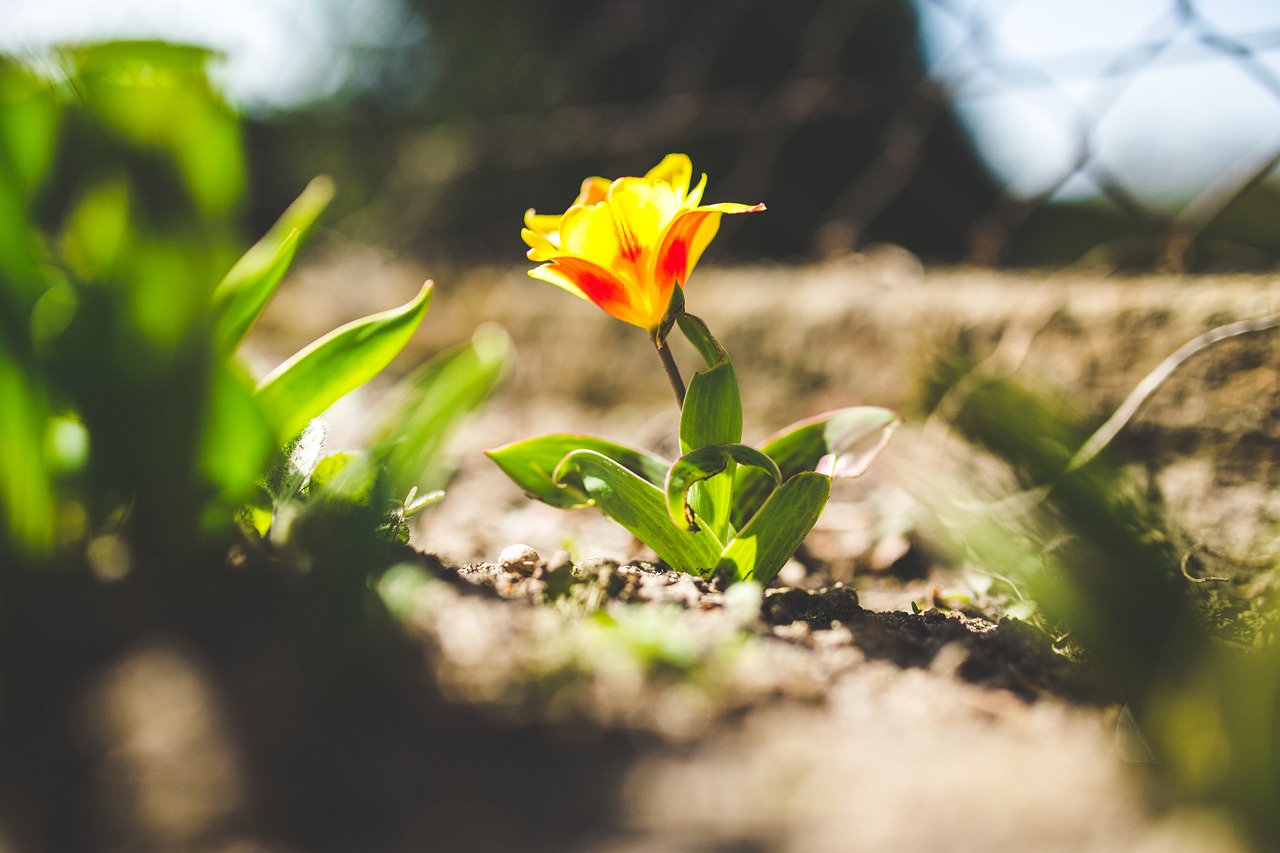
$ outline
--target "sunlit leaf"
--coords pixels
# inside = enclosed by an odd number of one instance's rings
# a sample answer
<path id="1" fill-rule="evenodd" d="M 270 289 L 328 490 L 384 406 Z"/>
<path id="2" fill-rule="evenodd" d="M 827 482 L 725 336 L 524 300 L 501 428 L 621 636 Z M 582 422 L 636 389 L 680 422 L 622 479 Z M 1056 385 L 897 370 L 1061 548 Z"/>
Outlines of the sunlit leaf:
<path id="1" fill-rule="evenodd" d="M 32 556 L 46 553 L 53 545 L 55 525 L 55 502 L 53 488 L 44 452 L 44 420 L 48 410 L 45 401 L 19 366 L 0 345 L 0 523 L 0 556 L 5 551 L 4 544 L 8 539 L 17 553 Z"/>
<path id="2" fill-rule="evenodd" d="M 233 111 L 207 81 L 206 67 L 214 53 L 206 48 L 157 42 L 116 42 L 77 46 L 64 52 L 75 72 L 74 83 L 79 98 L 110 130 L 139 146 L 168 152 L 181 174 L 183 185 L 199 209 L 207 214 L 229 212 L 239 200 L 244 183 L 244 166 L 240 133 Z"/>
<path id="3" fill-rule="evenodd" d="M 817 521 L 826 505 L 830 492 L 830 479 L 826 476 L 811 472 L 801 472 L 792 476 L 770 494 L 761 507 L 725 548 L 717 564 L 717 572 L 728 572 L 734 580 L 752 579 L 767 585 L 788 561 Z"/>
<path id="4" fill-rule="evenodd" d="M 303 192 L 259 241 L 241 257 L 217 286 L 212 297 L 215 342 L 220 353 L 226 356 L 243 341 L 286 273 L 299 247 L 333 197 L 334 187 L 332 180 L 326 177 L 319 177 L 312 180 Z"/>
<path id="5" fill-rule="evenodd" d="M 28 212 L 28 202 L 47 174 L 56 146 L 61 110 L 52 84 L 10 60 L 0 56 L 0 275 L 7 279 L 0 291 L 0 307 L 17 313 L 26 309 L 43 291 L 39 271 L 40 249 Z"/>
<path id="6" fill-rule="evenodd" d="M 665 483 L 667 506 L 672 522 L 687 529 L 695 528 L 695 511 L 686 501 L 686 495 L 691 487 L 725 471 L 734 463 L 756 467 L 762 470 L 777 483 L 781 481 L 781 475 L 775 462 L 761 451 L 743 444 L 731 444 L 703 447 L 690 451 L 675 461 L 668 472 Z"/>
<path id="7" fill-rule="evenodd" d="M 664 482 L 670 464 L 646 451 L 593 436 L 574 434 L 552 434 L 522 440 L 485 452 L 513 481 L 529 495 L 557 508 L 569 509 L 591 505 L 591 497 L 582 483 L 571 471 L 562 471 L 559 480 L 554 475 L 564 457 L 578 450 L 590 450 L 605 456 L 656 488 Z"/>
<path id="8" fill-rule="evenodd" d="M 307 490 L 312 498 L 339 502 L 346 504 L 367 506 L 377 486 L 378 469 L 364 453 L 339 452 L 326 456 L 319 461 L 311 475 Z"/>
<path id="9" fill-rule="evenodd" d="M 731 445 L 741 442 L 743 419 L 742 407 L 736 373 L 727 352 L 712 335 L 704 322 L 694 315 L 680 313 L 676 319 L 682 331 L 698 350 L 706 365 L 705 369 L 695 373 L 690 381 L 681 414 L 680 439 L 682 453 L 687 453 L 701 447 Z M 728 458 L 723 474 L 713 478 L 700 480 L 689 495 L 689 503 L 696 514 L 722 539 L 729 536 L 735 472 L 732 458 Z"/>
<path id="10" fill-rule="evenodd" d="M 393 494 L 402 494 L 412 487 L 430 488 L 442 485 L 452 465 L 445 452 L 446 442 L 459 423 L 487 400 L 510 369 L 514 354 L 509 336 L 497 326 L 486 326 L 477 331 L 470 341 L 437 356 L 400 382 L 392 392 L 392 403 L 375 435 L 375 451 L 387 468 Z"/>
<path id="11" fill-rule="evenodd" d="M 233 508 L 249 499 L 269 462 L 276 442 L 250 392 L 247 379 L 233 375 L 234 368 L 223 366 L 216 369 L 199 449 L 199 467 L 205 481 L 214 487 L 215 496 L 202 524 L 206 533 L 218 533 L 218 529 L 230 525 L 234 516 Z"/>
<path id="12" fill-rule="evenodd" d="M 260 382 L 255 392 L 255 397 L 280 439 L 285 440 L 297 434 L 307 423 L 347 393 L 365 383 L 386 367 L 405 346 L 422 321 L 430 300 L 433 283 L 427 282 L 413 300 L 403 306 L 363 318 L 336 329 L 298 352 Z"/>
<path id="13" fill-rule="evenodd" d="M 900 417 L 893 411 L 878 407 L 851 407 L 821 414 L 792 424 L 765 441 L 760 449 L 774 459 L 785 479 L 799 472 L 819 470 L 832 476 L 854 477 L 862 474 L 883 448 L 900 422 Z M 733 521 L 739 528 L 759 509 L 773 488 L 773 482 L 756 469 L 744 469 L 738 472 L 734 495 Z"/>
<path id="14" fill-rule="evenodd" d="M 708 531 L 687 531 L 670 523 L 662 490 L 638 476 L 606 456 L 593 450 L 578 450 L 565 457 L 554 473 L 556 480 L 576 479 L 594 504 L 603 512 L 651 548 L 674 569 L 705 575 L 715 566 L 722 547 L 719 541 Z"/>
<path id="15" fill-rule="evenodd" d="M 0 56 L 0 183 L 9 183 L 17 192 L 19 198 L 27 199 L 44 178 L 52 162 L 61 116 L 59 100 L 53 84 L 11 59 Z"/>
<path id="16" fill-rule="evenodd" d="M 311 421 L 300 434 L 286 445 L 274 464 L 263 479 L 263 485 L 277 507 L 297 497 L 321 458 L 327 437 L 327 428 L 323 421 L 317 419 Z"/>

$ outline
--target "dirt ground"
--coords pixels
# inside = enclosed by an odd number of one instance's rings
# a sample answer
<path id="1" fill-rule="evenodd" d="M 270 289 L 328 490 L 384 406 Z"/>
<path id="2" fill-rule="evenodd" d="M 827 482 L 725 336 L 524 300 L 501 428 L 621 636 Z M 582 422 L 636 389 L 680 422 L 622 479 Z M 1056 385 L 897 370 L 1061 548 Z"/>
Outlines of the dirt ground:
<path id="1" fill-rule="evenodd" d="M 409 634 L 353 707 L 317 707 L 327 673 L 288 670 L 288 655 L 265 648 L 254 665 L 217 663 L 297 627 L 258 589 L 238 628 L 208 627 L 223 651 L 211 656 L 184 628 L 139 631 L 83 683 L 79 730 L 97 758 L 87 788 L 97 804 L 94 849 L 117 850 L 779 851 L 912 850 L 1230 851 L 1245 849 L 1224 816 L 1168 803 L 1120 710 L 1050 644 L 983 599 L 988 575 L 949 552 L 936 498 L 958 494 L 957 439 L 920 408 L 920 384 L 931 355 L 946 345 L 1064 393 L 1099 422 L 1158 360 L 1210 325 L 1278 310 L 1275 278 L 1123 279 L 1093 269 L 1044 275 L 927 269 L 892 248 L 819 267 L 699 271 L 687 299 L 732 353 L 742 384 L 749 441 L 794 419 L 841 405 L 895 406 L 908 421 L 868 476 L 841 484 L 811 539 L 770 589 L 717 587 L 655 568 L 645 548 L 590 510 L 564 513 L 526 499 L 477 451 L 553 430 L 592 432 L 671 454 L 677 417 L 668 389 L 644 336 L 518 271 L 428 271 L 350 249 L 300 270 L 268 313 L 254 347 L 263 365 L 347 318 L 404 300 L 427 275 L 439 288 L 413 355 L 419 357 L 461 339 L 484 320 L 507 327 L 520 357 L 513 380 L 457 441 L 458 473 L 443 502 L 422 519 L 411 543 L 422 552 L 384 578 L 382 594 Z M 1280 509 L 1280 355 L 1273 336 L 1227 344 L 1189 364 L 1156 395 L 1123 439 L 1190 538 L 1237 559 L 1273 559 Z M 359 441 L 360 412 L 377 396 L 376 386 L 334 409 L 336 443 Z"/>

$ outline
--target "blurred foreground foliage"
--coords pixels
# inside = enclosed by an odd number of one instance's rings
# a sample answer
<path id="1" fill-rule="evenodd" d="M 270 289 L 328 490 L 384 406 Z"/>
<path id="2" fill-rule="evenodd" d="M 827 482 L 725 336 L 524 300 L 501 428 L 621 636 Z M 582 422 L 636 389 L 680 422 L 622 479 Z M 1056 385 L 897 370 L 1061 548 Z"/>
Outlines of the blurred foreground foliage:
<path id="1" fill-rule="evenodd" d="M 1280 660 L 1275 558 L 1254 566 L 1239 565 L 1229 578 L 1200 578 L 1189 572 L 1197 546 L 1167 520 L 1145 486 L 1126 473 L 1119 454 L 1110 451 L 1071 471 L 1072 456 L 1089 435 L 1080 416 L 1064 401 L 972 366 L 943 360 L 932 377 L 929 395 L 941 403 L 950 424 L 973 444 L 1008 466 L 1016 484 L 1014 494 L 979 496 L 980 510 L 963 509 L 961 495 L 948 507 L 957 544 L 976 564 L 995 567 L 1039 605 L 1038 620 L 1092 666 L 1111 694 L 1129 710 L 1120 725 L 1132 725 L 1165 783 L 1176 797 L 1229 813 L 1260 849 L 1273 849 L 1280 819 Z"/>
<path id="2" fill-rule="evenodd" d="M 108 578 L 180 562 L 202 548 L 225 549 L 234 536 L 238 511 L 248 534 L 278 547 L 300 514 L 364 515 L 363 530 L 382 530 L 393 544 L 405 541 L 404 513 L 420 509 L 447 474 L 443 441 L 458 420 L 483 402 L 504 374 L 512 353 L 505 334 L 491 329 L 404 379 L 375 430 L 376 446 L 365 453 L 323 457 L 313 431 L 305 466 L 292 453 L 307 422 L 385 368 L 414 335 L 430 303 L 430 283 L 404 306 L 357 320 L 315 341 L 260 380 L 240 360 L 238 350 L 334 192 L 330 181 L 317 178 L 254 247 L 238 259 L 246 168 L 238 119 L 205 78 L 206 50 L 156 43 L 112 43 L 65 50 L 51 74 L 0 58 L 0 548 L 1 584 L 16 565 L 83 564 Z M 266 476 L 292 465 L 288 490 Z M 331 543 L 316 553 L 338 553 Z"/>

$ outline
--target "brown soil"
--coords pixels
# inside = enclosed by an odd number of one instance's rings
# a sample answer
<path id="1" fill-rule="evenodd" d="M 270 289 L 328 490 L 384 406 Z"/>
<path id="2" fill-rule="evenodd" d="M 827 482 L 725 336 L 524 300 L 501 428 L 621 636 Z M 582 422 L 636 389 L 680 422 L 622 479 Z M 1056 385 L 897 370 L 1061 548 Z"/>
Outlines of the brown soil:
<path id="1" fill-rule="evenodd" d="M 424 353 L 462 338 L 483 317 L 507 325 L 522 356 L 515 380 L 465 434 L 450 495 L 415 530 L 414 545 L 367 598 L 333 606 L 320 582 L 254 562 L 232 570 L 215 561 L 176 580 L 37 584 L 26 619 L 10 619 L 0 646 L 9 717 L 0 729 L 0 850 L 475 851 L 1211 850 L 1243 849 L 1224 817 L 1166 803 L 1119 709 L 1044 635 L 1003 615 L 1007 601 L 990 595 L 985 575 L 949 553 L 934 512 L 966 473 L 945 464 L 957 441 L 914 413 L 915 387 L 930 353 L 947 340 L 994 364 L 1068 391 L 1099 420 L 1158 359 L 1210 324 L 1276 309 L 1273 281 L 1108 281 L 1096 273 L 1041 278 L 958 271 L 927 273 L 895 251 L 813 270 L 701 271 L 689 303 L 725 341 L 741 374 L 750 441 L 793 419 L 841 404 L 888 404 L 911 415 L 888 455 L 863 479 L 840 484 L 822 522 L 773 588 L 728 588 L 661 570 L 639 544 L 590 511 L 563 513 L 525 499 L 476 451 L 543 431 L 591 431 L 670 453 L 675 411 L 644 336 L 514 272 L 444 279 L 421 343 Z M 1279 358 L 1272 338 L 1223 347 L 1161 391 L 1132 433 L 1149 441 L 1149 477 L 1194 539 L 1240 557 L 1263 557 L 1280 521 L 1275 450 Z M 266 363 L 374 303 L 401 301 L 419 279 L 417 272 L 350 254 L 300 274 L 269 314 L 257 350 Z M 338 442 L 357 441 L 364 396 L 336 408 Z M 531 545 L 529 564 L 497 564 L 511 543 Z M 397 619 L 375 619 L 383 600 Z"/>

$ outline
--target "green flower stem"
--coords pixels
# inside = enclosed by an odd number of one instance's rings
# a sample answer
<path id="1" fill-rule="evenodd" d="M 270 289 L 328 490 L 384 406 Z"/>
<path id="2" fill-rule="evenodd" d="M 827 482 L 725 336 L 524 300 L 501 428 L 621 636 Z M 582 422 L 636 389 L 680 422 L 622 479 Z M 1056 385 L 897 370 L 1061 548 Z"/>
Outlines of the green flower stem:
<path id="1" fill-rule="evenodd" d="M 686 388 L 673 354 L 665 339 L 656 330 L 652 339 L 677 400 L 678 407 L 683 410 Z"/>

